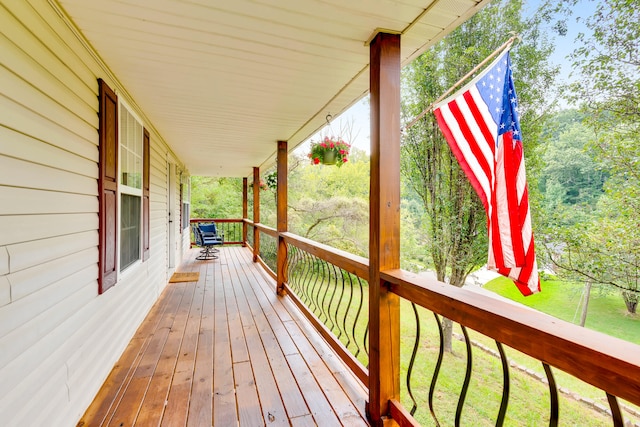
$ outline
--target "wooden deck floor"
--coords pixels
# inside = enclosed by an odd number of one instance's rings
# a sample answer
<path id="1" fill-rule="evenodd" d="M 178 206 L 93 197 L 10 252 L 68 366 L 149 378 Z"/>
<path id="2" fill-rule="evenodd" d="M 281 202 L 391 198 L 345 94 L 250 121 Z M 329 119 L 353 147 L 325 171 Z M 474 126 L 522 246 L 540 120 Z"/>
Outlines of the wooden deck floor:
<path id="1" fill-rule="evenodd" d="M 178 271 L 200 271 L 198 282 L 174 283 L 169 284 L 137 332 L 78 426 L 251 426 L 274 425 L 311 426 L 368 425 L 364 416 L 365 390 L 286 297 L 279 297 L 274 293 L 275 284 L 264 276 L 246 248 L 223 247 L 219 259 L 208 261 L 195 261 L 198 250 L 192 249 Z"/>

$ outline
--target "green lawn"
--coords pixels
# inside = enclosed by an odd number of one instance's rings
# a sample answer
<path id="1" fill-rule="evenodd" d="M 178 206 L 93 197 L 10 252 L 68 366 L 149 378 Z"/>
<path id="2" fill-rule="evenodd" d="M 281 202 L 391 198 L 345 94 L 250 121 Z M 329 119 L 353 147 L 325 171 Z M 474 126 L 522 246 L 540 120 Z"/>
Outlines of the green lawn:
<path id="1" fill-rule="evenodd" d="M 580 320 L 581 309 L 580 302 L 583 286 L 554 280 L 542 281 L 541 286 L 542 292 L 526 297 L 522 296 L 513 283 L 508 278 L 500 277 L 487 283 L 484 288 L 493 291 L 500 295 L 566 321 L 578 324 Z M 614 292 L 602 296 L 595 287 L 591 293 L 587 316 L 586 327 L 633 343 L 640 344 L 640 315 L 632 315 L 628 314 L 623 300 L 619 292 Z"/>

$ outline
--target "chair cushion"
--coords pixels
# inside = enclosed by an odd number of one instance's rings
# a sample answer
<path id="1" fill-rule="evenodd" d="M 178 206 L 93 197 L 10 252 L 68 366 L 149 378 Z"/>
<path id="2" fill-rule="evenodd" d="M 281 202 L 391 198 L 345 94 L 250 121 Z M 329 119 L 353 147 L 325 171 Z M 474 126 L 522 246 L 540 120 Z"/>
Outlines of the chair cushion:
<path id="1" fill-rule="evenodd" d="M 215 223 L 202 223 L 198 225 L 200 229 L 203 233 L 210 233 L 215 235 L 217 232 Z"/>

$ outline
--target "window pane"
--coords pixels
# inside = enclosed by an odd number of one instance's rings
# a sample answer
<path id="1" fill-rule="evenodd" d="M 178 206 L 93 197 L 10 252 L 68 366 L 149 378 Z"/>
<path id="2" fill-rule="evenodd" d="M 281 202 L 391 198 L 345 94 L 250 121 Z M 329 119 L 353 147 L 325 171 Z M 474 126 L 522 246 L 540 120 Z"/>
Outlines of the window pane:
<path id="1" fill-rule="evenodd" d="M 120 152 L 121 184 L 133 188 L 142 189 L 142 174 L 143 134 L 143 127 L 127 109 L 121 103 L 120 108 Z"/>
<path id="2" fill-rule="evenodd" d="M 121 225 L 120 260 L 120 269 L 121 271 L 136 261 L 140 259 L 141 225 L 141 197 L 123 194 L 121 196 Z"/>

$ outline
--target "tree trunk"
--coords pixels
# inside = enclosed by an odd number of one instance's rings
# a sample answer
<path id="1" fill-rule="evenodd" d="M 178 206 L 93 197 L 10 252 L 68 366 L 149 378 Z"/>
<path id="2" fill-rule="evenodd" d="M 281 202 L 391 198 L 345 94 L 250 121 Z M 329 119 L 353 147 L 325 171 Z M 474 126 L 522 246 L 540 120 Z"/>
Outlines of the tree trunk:
<path id="1" fill-rule="evenodd" d="M 443 318 L 442 324 L 443 340 L 443 348 L 445 352 L 452 353 L 452 335 L 453 325 L 452 320 L 447 318 Z"/>
<path id="2" fill-rule="evenodd" d="M 636 311 L 638 303 L 639 296 L 637 292 L 626 290 L 622 292 L 622 293 L 627 309 L 630 314 L 636 314 Z"/>
<path id="3" fill-rule="evenodd" d="M 580 326 L 584 327 L 586 322 L 588 307 L 589 304 L 591 287 L 592 285 L 590 281 L 585 282 L 584 299 L 584 303 L 581 315 Z"/>

